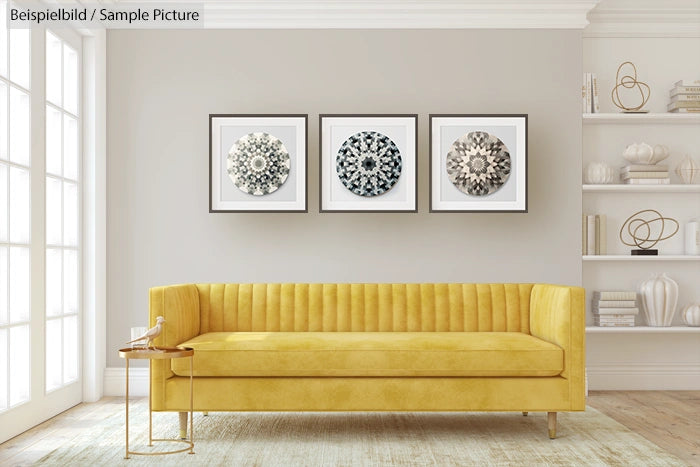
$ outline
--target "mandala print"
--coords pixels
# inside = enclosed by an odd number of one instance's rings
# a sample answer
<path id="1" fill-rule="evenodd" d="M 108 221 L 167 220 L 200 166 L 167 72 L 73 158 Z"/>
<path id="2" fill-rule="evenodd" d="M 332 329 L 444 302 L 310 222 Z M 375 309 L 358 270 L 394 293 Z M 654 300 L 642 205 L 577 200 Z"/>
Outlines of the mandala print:
<path id="1" fill-rule="evenodd" d="M 242 191 L 249 194 L 260 196 L 275 192 L 287 179 L 290 171 L 290 158 L 288 152 L 282 142 L 277 138 L 269 134 L 257 132 L 246 135 L 235 142 L 228 153 L 227 162 L 227 172 L 234 184 Z"/>
<path id="2" fill-rule="evenodd" d="M 461 191 L 469 195 L 482 196 L 491 194 L 499 190 L 506 183 L 511 171 L 511 160 L 508 149 L 500 139 L 486 132 L 472 132 L 458 138 L 453 144 L 447 156 L 446 167 L 449 180 Z"/>
<path id="3" fill-rule="evenodd" d="M 380 195 L 390 190 L 398 181 L 402 168 L 402 160 L 400 152 L 394 142 L 386 136 L 380 133 L 372 131 L 365 131 L 354 134 L 344 142 L 338 152 L 336 159 L 336 171 L 340 180 L 346 188 L 357 195 L 371 197 Z"/>

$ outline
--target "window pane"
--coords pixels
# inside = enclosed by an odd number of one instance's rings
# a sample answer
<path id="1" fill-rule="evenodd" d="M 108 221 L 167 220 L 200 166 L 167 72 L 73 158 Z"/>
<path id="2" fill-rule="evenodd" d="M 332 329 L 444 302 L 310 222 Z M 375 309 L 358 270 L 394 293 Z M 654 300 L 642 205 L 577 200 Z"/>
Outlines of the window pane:
<path id="1" fill-rule="evenodd" d="M 9 365 L 10 387 L 10 405 L 15 405 L 25 401 L 29 400 L 29 373 L 30 365 L 29 361 L 30 351 L 29 325 L 11 327 L 9 331 L 10 343 L 10 361 Z"/>
<path id="2" fill-rule="evenodd" d="M 19 164 L 28 165 L 30 160 L 29 151 L 30 132 L 29 109 L 30 102 L 29 95 L 12 87 L 10 89 L 10 114 L 13 117 L 10 119 L 9 156 L 10 160 Z"/>
<path id="3" fill-rule="evenodd" d="M 64 109 L 76 115 L 78 114 L 78 86 L 79 82 L 78 65 L 78 56 L 76 51 L 64 44 L 64 82 Z"/>
<path id="4" fill-rule="evenodd" d="M 46 172 L 60 176 L 62 173 L 62 163 L 61 159 L 62 141 L 61 137 L 62 135 L 62 113 L 47 104 L 46 109 Z"/>
<path id="5" fill-rule="evenodd" d="M 8 100 L 8 89 L 6 84 L 0 81 L 0 159 L 7 160 L 8 158 L 8 132 L 8 117 L 9 113 Z"/>
<path id="6" fill-rule="evenodd" d="M 30 73 L 30 29 L 10 29 L 9 39 L 10 41 L 10 69 L 9 67 L 10 80 L 27 89 L 31 88 L 29 79 Z"/>
<path id="7" fill-rule="evenodd" d="M 63 361 L 64 374 L 63 383 L 68 383 L 77 379 L 78 377 L 78 323 L 77 316 L 65 317 L 63 324 L 64 329 L 63 350 L 64 363 Z"/>
<path id="8" fill-rule="evenodd" d="M 7 408 L 7 378 L 9 355 L 7 351 L 7 329 L 0 329 L 0 411 Z"/>
<path id="9" fill-rule="evenodd" d="M 65 314 L 78 312 L 78 259 L 77 251 L 71 250 L 64 250 L 64 312 Z"/>
<path id="10" fill-rule="evenodd" d="M 6 11 L 7 5 L 4 0 L 0 0 L 0 76 L 8 77 L 7 71 L 7 40 L 6 17 Z"/>
<path id="11" fill-rule="evenodd" d="M 7 247 L 3 246 L 0 249 L 0 325 L 6 324 L 8 320 L 8 251 Z M 0 345 L 0 352 L 4 351 L 3 347 Z"/>
<path id="12" fill-rule="evenodd" d="M 62 106 L 61 92 L 62 94 L 62 72 L 61 67 L 62 59 L 61 55 L 62 51 L 62 45 L 60 40 L 48 30 L 46 33 L 46 99 L 51 102 L 59 106 Z"/>
<path id="13" fill-rule="evenodd" d="M 77 246 L 78 242 L 78 230 L 79 209 L 78 188 L 76 184 L 68 182 L 64 182 L 64 245 L 69 246 Z"/>
<path id="14" fill-rule="evenodd" d="M 49 245 L 58 245 L 62 244 L 62 181 L 51 177 L 46 177 L 46 243 Z"/>
<path id="15" fill-rule="evenodd" d="M 0 242 L 8 242 L 8 168 L 5 164 L 0 164 Z"/>
<path id="16" fill-rule="evenodd" d="M 78 128 L 78 124 L 77 120 L 67 115 L 64 115 L 64 153 L 63 157 L 64 171 L 64 177 L 74 180 L 78 180 L 79 168 L 79 151 Z"/>
<path id="17" fill-rule="evenodd" d="M 30 194 L 29 171 L 27 170 L 14 167 L 10 167 L 9 174 L 9 217 L 10 221 L 9 230 L 9 237 L 11 242 L 18 243 L 29 243 L 30 237 L 30 218 L 29 214 L 30 210 Z"/>
<path id="18" fill-rule="evenodd" d="M 46 320 L 46 390 L 48 391 L 60 387 L 62 382 L 62 340 L 61 319 Z"/>
<path id="19" fill-rule="evenodd" d="M 57 316 L 62 314 L 62 274 L 63 270 L 62 259 L 62 249 L 47 248 L 46 253 L 46 316 Z"/>
<path id="20" fill-rule="evenodd" d="M 25 322 L 29 320 L 29 304 L 30 262 L 29 247 L 10 247 L 9 262 L 9 317 L 11 323 Z"/>

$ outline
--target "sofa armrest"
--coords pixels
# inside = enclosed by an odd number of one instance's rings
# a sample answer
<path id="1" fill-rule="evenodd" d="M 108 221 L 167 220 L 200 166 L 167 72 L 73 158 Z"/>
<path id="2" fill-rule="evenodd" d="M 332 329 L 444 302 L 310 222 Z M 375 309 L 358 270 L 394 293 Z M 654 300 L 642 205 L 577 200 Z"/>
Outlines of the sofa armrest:
<path id="1" fill-rule="evenodd" d="M 572 409 L 580 410 L 585 407 L 585 295 L 584 288 L 543 284 L 535 284 L 532 289 L 530 307 L 530 330 L 532 335 L 560 346 L 564 351 L 564 368 L 560 376 L 570 380 L 570 398 L 572 405 Z"/>
<path id="2" fill-rule="evenodd" d="M 198 289 L 192 284 L 156 287 L 149 289 L 149 322 L 151 327 L 155 325 L 157 316 L 163 316 L 165 321 L 161 335 L 153 341 L 155 345 L 172 347 L 180 344 L 200 334 L 200 310 Z M 153 410 L 164 410 L 166 397 L 165 390 L 165 381 L 174 375 L 171 369 L 170 360 L 151 360 L 151 394 Z"/>
<path id="3" fill-rule="evenodd" d="M 163 327 L 163 333 L 153 342 L 157 345 L 164 346 L 175 346 L 198 335 L 200 331 L 200 318 L 199 295 L 196 286 L 192 284 L 156 287 L 150 289 L 149 298 L 149 322 L 151 327 L 155 325 L 157 316 L 163 316 L 165 323 Z"/>

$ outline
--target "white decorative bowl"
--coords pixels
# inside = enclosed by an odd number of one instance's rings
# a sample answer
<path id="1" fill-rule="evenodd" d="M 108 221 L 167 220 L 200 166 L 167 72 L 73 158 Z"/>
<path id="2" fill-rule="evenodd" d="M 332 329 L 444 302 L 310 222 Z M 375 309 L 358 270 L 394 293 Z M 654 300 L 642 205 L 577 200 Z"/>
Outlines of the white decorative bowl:
<path id="1" fill-rule="evenodd" d="M 613 168 L 602 162 L 592 162 L 587 165 L 584 175 L 584 181 L 588 184 L 608 184 L 613 183 L 615 176 L 615 172 Z"/>
<path id="2" fill-rule="evenodd" d="M 689 326 L 700 326 L 700 303 L 692 303 L 683 308 L 681 315 L 685 324 Z"/>
<path id="3" fill-rule="evenodd" d="M 627 147 L 623 153 L 623 158 L 633 164 L 652 165 L 668 157 L 668 149 L 664 152 L 661 145 L 657 145 L 660 147 L 657 151 L 648 144 L 646 143 L 633 143 Z"/>

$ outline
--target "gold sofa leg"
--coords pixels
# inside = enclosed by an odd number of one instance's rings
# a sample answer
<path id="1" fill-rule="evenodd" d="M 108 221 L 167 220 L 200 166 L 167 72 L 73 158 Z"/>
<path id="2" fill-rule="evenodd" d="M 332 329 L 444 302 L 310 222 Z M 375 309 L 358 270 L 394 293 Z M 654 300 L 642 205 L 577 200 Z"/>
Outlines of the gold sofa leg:
<path id="1" fill-rule="evenodd" d="M 524 411 L 522 413 L 523 416 L 528 416 L 528 412 Z"/>
<path id="2" fill-rule="evenodd" d="M 183 440 L 187 438 L 187 430 L 188 412 L 179 412 L 180 437 Z"/>
<path id="3" fill-rule="evenodd" d="M 203 416 L 208 416 L 209 414 L 209 412 L 207 411 L 202 412 L 203 414 Z"/>
<path id="4" fill-rule="evenodd" d="M 549 437 L 550 439 L 554 439 L 556 438 L 557 416 L 557 412 L 548 412 L 548 429 Z"/>

